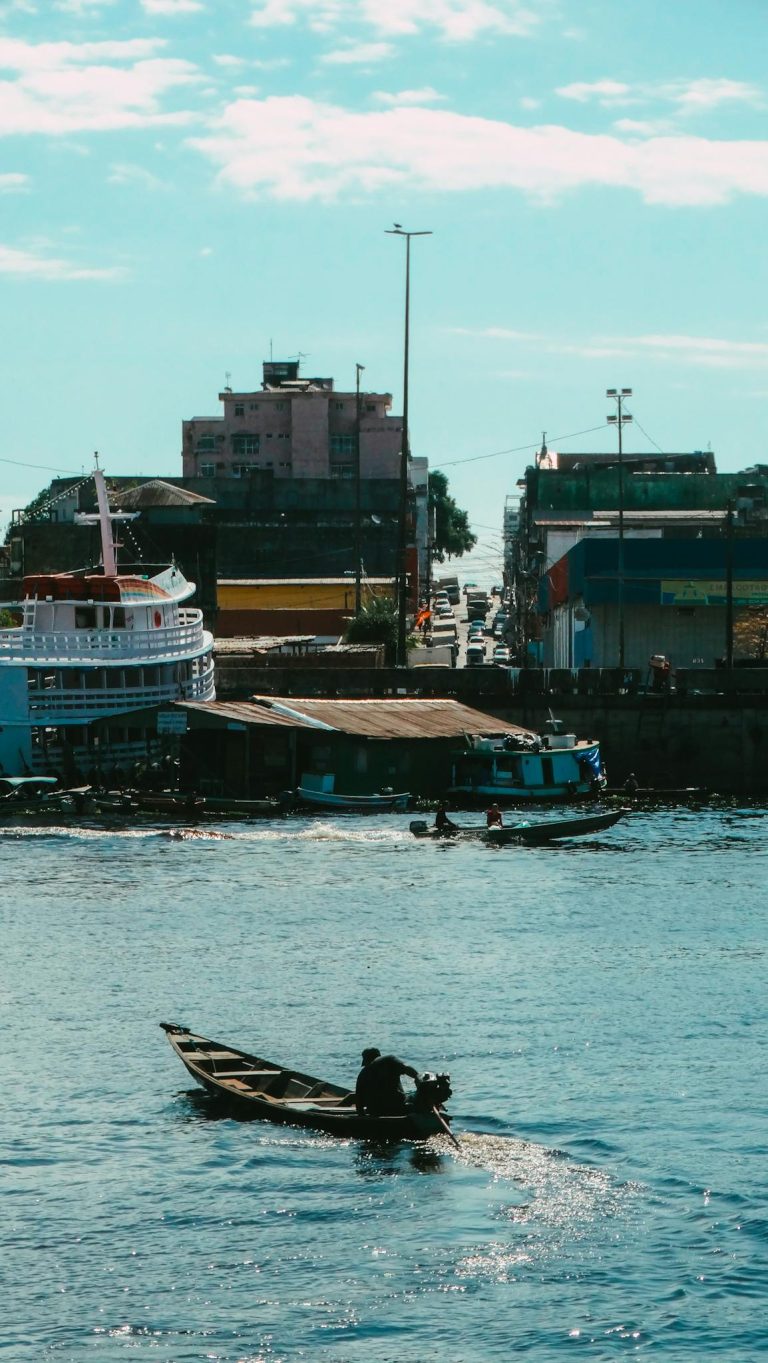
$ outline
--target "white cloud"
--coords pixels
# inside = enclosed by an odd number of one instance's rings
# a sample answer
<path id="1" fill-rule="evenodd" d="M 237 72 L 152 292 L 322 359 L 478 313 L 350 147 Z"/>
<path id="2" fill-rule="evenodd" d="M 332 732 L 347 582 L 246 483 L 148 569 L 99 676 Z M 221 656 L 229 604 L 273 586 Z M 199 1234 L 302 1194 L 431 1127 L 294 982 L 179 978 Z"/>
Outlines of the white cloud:
<path id="1" fill-rule="evenodd" d="M 28 44 L 19 40 L 0 38 L 0 68 L 16 72 L 16 80 L 0 80 L 0 136 L 37 133 L 60 135 L 76 132 L 142 127 L 154 124 L 188 122 L 191 115 L 184 111 L 164 112 L 161 101 L 171 92 L 199 81 L 196 68 L 188 61 L 160 56 L 162 42 L 140 39 L 118 42 Z"/>
<path id="2" fill-rule="evenodd" d="M 212 125 L 209 135 L 190 141 L 217 166 L 220 181 L 250 196 L 266 193 L 282 199 L 334 198 L 343 193 L 367 193 L 395 185 L 400 191 L 453 192 L 498 188 L 516 189 L 545 201 L 585 186 L 634 190 L 648 203 L 674 205 L 709 205 L 723 203 L 738 194 L 768 195 L 768 142 L 722 141 L 682 136 L 624 140 L 616 136 L 579 133 L 561 126 L 526 127 L 437 109 L 397 107 L 378 111 L 356 112 L 294 96 L 232 102 Z"/>
<path id="3" fill-rule="evenodd" d="M 452 329 L 453 334 L 498 341 L 504 340 L 542 350 L 548 353 L 566 354 L 589 359 L 651 357 L 667 364 L 676 363 L 719 368 L 761 368 L 768 365 L 768 342 L 756 342 L 670 333 L 642 334 L 634 336 L 601 336 L 566 342 L 545 334 L 528 332 L 495 326 L 479 329 L 457 327 Z"/>
<path id="4" fill-rule="evenodd" d="M 242 67 L 245 63 L 245 59 L 239 56 L 228 54 L 218 54 L 213 56 L 212 61 L 217 65 L 224 68 L 235 68 Z"/>
<path id="5" fill-rule="evenodd" d="M 324 54 L 320 59 L 323 64 L 366 64 L 382 60 L 392 55 L 393 49 L 391 44 L 383 42 L 375 43 L 351 44 L 329 53 Z"/>
<path id="6" fill-rule="evenodd" d="M 128 163 L 116 163 L 110 167 L 107 179 L 110 184 L 137 186 L 155 190 L 165 187 L 164 182 L 145 168 L 141 166 Z"/>
<path id="7" fill-rule="evenodd" d="M 0 245 L 0 274 L 22 278 L 34 278 L 58 281 L 79 280 L 114 280 L 123 277 L 124 271 L 117 267 L 102 269 L 77 266 L 66 260 L 42 255 L 27 251 Z"/>
<path id="8" fill-rule="evenodd" d="M 764 103 L 762 92 L 755 86 L 742 82 L 721 78 L 717 79 L 701 79 L 688 82 L 682 82 L 661 88 L 661 92 L 673 101 L 683 113 L 696 113 L 716 108 L 725 103 L 740 103 L 762 108 Z"/>
<path id="9" fill-rule="evenodd" d="M 8 172 L 6 173 L 0 173 L 0 192 L 5 193 L 19 192 L 25 190 L 29 184 L 29 177 L 25 174 Z"/>
<path id="10" fill-rule="evenodd" d="M 117 0 L 54 0 L 54 9 L 61 11 L 80 15 L 99 11 L 115 4 Z"/>
<path id="11" fill-rule="evenodd" d="M 451 0 L 259 0 L 252 11 L 251 23 L 258 27 L 290 26 L 305 18 L 310 28 L 323 32 L 337 29 L 348 32 L 352 25 L 366 25 L 377 33 L 390 37 L 405 36 L 431 31 L 448 41 L 467 42 L 485 34 L 503 34 L 513 36 L 527 36 L 539 25 L 542 3 L 527 5 L 519 0 Z"/>
<path id="12" fill-rule="evenodd" d="M 672 104 L 674 113 L 689 115 L 707 112 L 724 104 L 745 104 L 759 108 L 764 107 L 764 98 L 759 88 L 750 84 L 725 78 L 703 78 L 695 80 L 682 79 L 667 83 L 628 85 L 609 78 L 591 82 L 577 82 L 558 88 L 555 93 L 561 97 L 583 103 L 595 101 L 607 108 L 623 105 L 662 101 Z"/>
<path id="13" fill-rule="evenodd" d="M 445 97 L 429 86 L 416 89 L 408 89 L 392 93 L 381 91 L 374 92 L 372 98 L 375 102 L 389 107 L 400 106 L 409 106 L 430 104 L 443 101 Z"/>
<path id="14" fill-rule="evenodd" d="M 206 7 L 198 0 L 141 0 L 142 7 L 147 14 L 154 15 L 173 15 L 199 12 Z"/>
<path id="15" fill-rule="evenodd" d="M 555 93 L 563 98 L 583 103 L 596 99 L 602 104 L 626 103 L 630 92 L 630 87 L 623 83 L 608 79 L 603 79 L 593 82 L 576 82 L 556 89 Z"/>

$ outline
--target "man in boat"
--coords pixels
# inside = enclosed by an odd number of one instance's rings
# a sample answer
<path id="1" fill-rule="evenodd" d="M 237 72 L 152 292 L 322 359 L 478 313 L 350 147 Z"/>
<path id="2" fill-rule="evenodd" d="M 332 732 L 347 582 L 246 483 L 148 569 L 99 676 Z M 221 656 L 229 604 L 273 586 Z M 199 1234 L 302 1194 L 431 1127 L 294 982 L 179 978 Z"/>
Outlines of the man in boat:
<path id="1" fill-rule="evenodd" d="M 457 825 L 448 817 L 445 802 L 441 801 L 438 807 L 435 818 L 434 827 L 439 831 L 451 832 L 457 830 Z"/>
<path id="2" fill-rule="evenodd" d="M 486 812 L 487 827 L 492 828 L 496 827 L 501 828 L 503 825 L 502 813 L 498 806 L 495 802 Z"/>
<path id="3" fill-rule="evenodd" d="M 359 1115 L 377 1117 L 402 1115 L 406 1109 L 406 1099 L 401 1083 L 402 1076 L 407 1075 L 416 1081 L 419 1072 L 392 1055 L 382 1055 L 378 1048 L 370 1047 L 362 1051 L 362 1066 L 356 1082 L 355 1103 Z"/>

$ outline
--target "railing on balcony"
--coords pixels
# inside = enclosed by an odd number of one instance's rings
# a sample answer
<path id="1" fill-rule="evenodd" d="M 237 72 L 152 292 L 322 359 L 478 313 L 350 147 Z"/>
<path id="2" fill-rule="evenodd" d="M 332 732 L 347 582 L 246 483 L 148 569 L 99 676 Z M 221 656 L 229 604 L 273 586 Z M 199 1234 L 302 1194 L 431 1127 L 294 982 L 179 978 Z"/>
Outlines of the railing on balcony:
<path id="1" fill-rule="evenodd" d="M 41 632 L 25 627 L 0 630 L 0 664 L 5 661 L 34 664 L 44 663 L 71 665 L 111 661 L 124 661 L 138 664 L 143 660 L 158 662 L 166 659 L 170 661 L 192 656 L 202 651 L 206 643 L 201 610 L 179 609 L 179 624 L 148 630 L 114 629 Z"/>

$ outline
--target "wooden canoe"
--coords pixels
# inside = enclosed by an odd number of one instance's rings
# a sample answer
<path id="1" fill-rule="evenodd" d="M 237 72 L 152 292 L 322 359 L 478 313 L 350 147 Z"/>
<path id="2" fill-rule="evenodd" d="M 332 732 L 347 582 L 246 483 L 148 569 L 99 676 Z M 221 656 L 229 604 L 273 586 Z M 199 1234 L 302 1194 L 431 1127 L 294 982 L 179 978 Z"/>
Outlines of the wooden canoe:
<path id="1" fill-rule="evenodd" d="M 422 820 L 413 820 L 410 825 L 410 831 L 415 837 L 448 840 L 465 838 L 482 840 L 496 845 L 515 844 L 534 844 L 583 836 L 613 827 L 627 811 L 620 809 L 608 813 L 541 821 L 536 823 L 521 822 L 503 827 L 496 827 L 460 825 L 453 829 L 437 829 Z"/>
<path id="2" fill-rule="evenodd" d="M 161 1023 L 171 1046 L 194 1080 L 238 1119 L 256 1119 L 317 1129 L 337 1136 L 389 1141 L 422 1140 L 444 1131 L 450 1118 L 439 1108 L 439 1115 L 430 1107 L 418 1108 L 418 1090 L 415 1102 L 404 1115 L 377 1118 L 360 1116 L 355 1106 L 354 1095 L 349 1089 L 280 1065 L 243 1051 L 200 1036 L 179 1025 Z"/>
<path id="3" fill-rule="evenodd" d="M 345 795 L 299 787 L 296 792 L 297 802 L 308 806 L 321 808 L 328 811 L 351 812 L 372 812 L 405 811 L 410 797 L 410 792 L 369 795 Z"/>

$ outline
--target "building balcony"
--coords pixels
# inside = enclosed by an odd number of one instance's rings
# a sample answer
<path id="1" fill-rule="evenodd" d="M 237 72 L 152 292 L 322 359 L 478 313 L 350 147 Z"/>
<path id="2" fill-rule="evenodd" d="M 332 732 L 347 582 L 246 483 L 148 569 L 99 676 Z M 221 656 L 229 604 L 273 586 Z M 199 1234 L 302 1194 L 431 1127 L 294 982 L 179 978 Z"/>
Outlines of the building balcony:
<path id="1" fill-rule="evenodd" d="M 179 609 L 179 624 L 150 630 L 113 629 L 42 632 L 26 626 L 0 630 L 0 666 L 5 663 L 35 666 L 61 666 L 157 663 L 165 661 L 172 662 L 199 655 L 211 647 L 212 637 L 204 630 L 202 612 L 194 609 Z"/>

